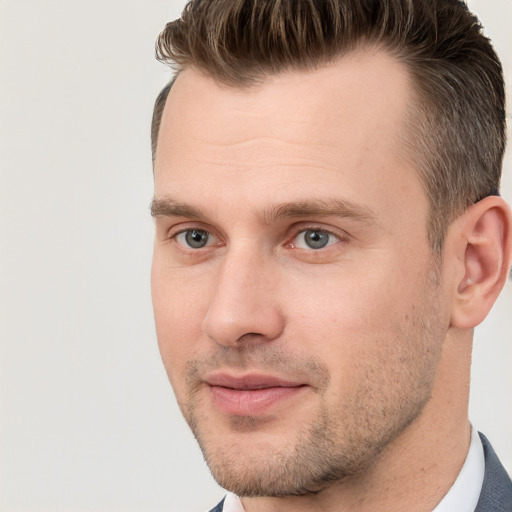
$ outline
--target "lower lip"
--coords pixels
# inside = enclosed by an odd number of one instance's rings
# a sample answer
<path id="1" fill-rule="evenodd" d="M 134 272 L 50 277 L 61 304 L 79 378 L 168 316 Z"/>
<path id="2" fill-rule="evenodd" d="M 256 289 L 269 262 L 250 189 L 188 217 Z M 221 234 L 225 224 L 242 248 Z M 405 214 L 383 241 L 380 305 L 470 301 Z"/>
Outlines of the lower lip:
<path id="1" fill-rule="evenodd" d="M 273 387 L 255 390 L 239 390 L 218 386 L 211 386 L 209 387 L 213 401 L 216 407 L 226 414 L 240 416 L 254 416 L 268 412 L 275 406 L 300 394 L 305 390 L 306 386 L 280 387 Z"/>

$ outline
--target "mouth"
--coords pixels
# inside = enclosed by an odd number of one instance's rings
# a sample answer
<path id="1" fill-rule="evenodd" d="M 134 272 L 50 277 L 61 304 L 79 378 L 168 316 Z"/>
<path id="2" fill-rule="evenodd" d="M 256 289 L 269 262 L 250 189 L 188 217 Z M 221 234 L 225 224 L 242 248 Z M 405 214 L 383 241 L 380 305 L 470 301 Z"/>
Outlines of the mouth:
<path id="1" fill-rule="evenodd" d="M 207 376 L 205 380 L 214 406 L 225 414 L 233 416 L 256 416 L 269 413 L 274 409 L 285 404 L 303 392 L 309 387 L 307 384 L 283 379 L 269 375 L 249 374 L 241 376 L 236 376 L 224 373 L 217 373 Z"/>

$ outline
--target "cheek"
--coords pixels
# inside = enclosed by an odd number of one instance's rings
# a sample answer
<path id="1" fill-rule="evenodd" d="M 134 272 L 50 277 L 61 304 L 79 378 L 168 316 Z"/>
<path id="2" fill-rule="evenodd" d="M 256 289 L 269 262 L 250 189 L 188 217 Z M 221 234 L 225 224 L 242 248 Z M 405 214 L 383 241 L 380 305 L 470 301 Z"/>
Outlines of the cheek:
<path id="1" fill-rule="evenodd" d="M 288 319 L 295 319 L 311 336 L 316 332 L 320 338 L 324 335 L 329 336 L 338 335 L 342 341 L 350 334 L 367 333 L 372 330 L 384 328 L 388 321 L 391 312 L 396 312 L 406 306 L 407 300 L 401 300 L 398 291 L 401 287 L 396 285 L 387 286 L 387 279 L 382 279 L 378 276 L 364 275 L 357 275 L 356 273 L 340 272 L 339 276 L 332 273 L 322 278 L 317 275 L 315 280 L 295 283 L 289 289 L 285 304 Z M 320 348 L 324 345 L 319 338 Z M 303 290 L 310 290 L 306 294 Z M 393 278 L 388 281 L 393 283 Z"/>
<path id="2" fill-rule="evenodd" d="M 171 382 L 177 380 L 179 375 L 184 373 L 187 360 L 193 359 L 202 336 L 202 323 L 208 308 L 206 297 L 203 289 L 195 284 L 171 271 L 162 268 L 158 265 L 158 261 L 154 261 L 152 271 L 151 285 L 153 306 L 158 343 L 161 356 Z"/>
<path id="3" fill-rule="evenodd" d="M 391 367 L 401 356 L 400 351 L 410 351 L 415 331 L 416 314 L 422 316 L 423 300 L 421 291 L 425 287 L 404 282 L 398 269 L 395 276 L 388 267 L 387 272 L 375 273 L 368 271 L 358 274 L 354 272 L 340 276 L 331 275 L 320 281 L 323 285 L 317 288 L 315 293 L 308 294 L 300 293 L 299 289 L 294 287 L 288 297 L 287 311 L 289 334 L 288 339 L 304 344 L 302 348 L 315 354 L 329 367 L 332 378 L 342 379 L 346 386 L 350 386 L 356 373 L 385 366 L 390 361 Z"/>

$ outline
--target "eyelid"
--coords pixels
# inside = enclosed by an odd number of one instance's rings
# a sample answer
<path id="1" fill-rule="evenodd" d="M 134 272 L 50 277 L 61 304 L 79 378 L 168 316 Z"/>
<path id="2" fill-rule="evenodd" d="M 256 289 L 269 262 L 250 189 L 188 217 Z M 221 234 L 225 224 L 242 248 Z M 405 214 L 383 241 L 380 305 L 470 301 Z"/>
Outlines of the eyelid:
<path id="1" fill-rule="evenodd" d="M 169 227 L 165 228 L 166 237 L 170 239 L 176 236 L 181 233 L 188 231 L 194 230 L 198 230 L 205 231 L 216 236 L 215 231 L 212 227 L 203 223 L 198 222 L 194 221 L 186 221 L 174 224 Z"/>
<path id="2" fill-rule="evenodd" d="M 183 231 L 173 235 L 174 239 L 178 245 L 188 250 L 198 251 L 210 247 L 215 244 L 215 238 L 209 232 L 205 230 L 194 229 L 190 230 Z M 195 247 L 187 241 L 187 235 L 191 233 L 200 234 L 200 239 L 201 245 L 199 247 Z M 202 245 L 203 241 L 205 245 Z"/>
<path id="3" fill-rule="evenodd" d="M 339 242 L 348 241 L 349 235 L 345 231 L 324 226 L 317 224 L 301 224 L 295 226 L 291 236 L 288 237 L 286 245 L 291 248 L 293 245 L 293 241 L 302 233 L 306 231 L 318 231 L 326 233 L 331 236 L 335 237 Z M 317 252 L 323 249 L 306 249 L 293 247 L 300 250 L 316 251 Z M 328 244 L 324 249 L 325 249 L 335 244 Z"/>
<path id="4" fill-rule="evenodd" d="M 172 226 L 166 230 L 165 238 L 178 246 L 184 250 L 189 250 L 194 252 L 198 252 L 202 249 L 206 249 L 216 245 L 221 244 L 221 237 L 217 234 L 217 230 L 213 229 L 211 226 L 193 221 L 189 222 L 183 222 Z M 213 241 L 208 243 L 205 247 L 195 249 L 182 244 L 177 241 L 177 237 L 182 234 L 194 230 L 208 232 L 209 238 Z"/>
<path id="5" fill-rule="evenodd" d="M 284 247 L 306 252 L 316 252 L 325 251 L 341 242 L 348 242 L 351 237 L 346 231 L 335 227 L 323 225 L 322 223 L 304 222 L 298 222 L 291 226 L 288 232 L 284 239 Z M 181 250 L 198 253 L 216 246 L 226 245 L 225 237 L 221 234 L 219 234 L 217 229 L 210 225 L 199 221 L 183 221 L 163 229 L 163 239 L 167 240 L 176 244 Z M 324 247 L 317 249 L 296 247 L 294 241 L 302 233 L 309 230 L 317 230 L 336 238 L 336 243 L 330 243 Z M 196 230 L 206 231 L 212 241 L 202 248 L 193 248 L 177 242 L 176 237 L 181 234 L 195 229 Z"/>

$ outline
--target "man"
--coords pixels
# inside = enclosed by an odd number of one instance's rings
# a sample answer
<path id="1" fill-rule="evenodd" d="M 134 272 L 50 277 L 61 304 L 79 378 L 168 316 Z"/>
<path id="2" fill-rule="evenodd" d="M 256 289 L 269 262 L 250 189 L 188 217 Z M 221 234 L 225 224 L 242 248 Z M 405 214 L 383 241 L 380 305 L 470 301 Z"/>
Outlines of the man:
<path id="1" fill-rule="evenodd" d="M 506 281 L 512 259 L 511 211 L 498 193 L 505 138 L 504 92 L 501 65 L 478 22 L 463 3 L 453 0 L 316 0 L 196 0 L 187 5 L 181 19 L 167 25 L 157 44 L 158 58 L 177 67 L 177 76 L 156 101 L 153 129 L 156 235 L 152 273 L 153 300 L 160 351 L 182 411 L 198 441 L 214 477 L 231 494 L 213 510 L 244 511 L 499 511 L 512 510 L 512 483 L 486 439 L 473 430 L 467 418 L 472 330 L 485 318 Z"/>

